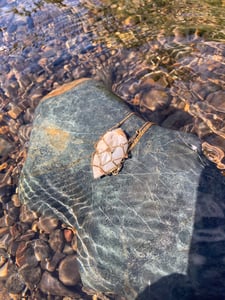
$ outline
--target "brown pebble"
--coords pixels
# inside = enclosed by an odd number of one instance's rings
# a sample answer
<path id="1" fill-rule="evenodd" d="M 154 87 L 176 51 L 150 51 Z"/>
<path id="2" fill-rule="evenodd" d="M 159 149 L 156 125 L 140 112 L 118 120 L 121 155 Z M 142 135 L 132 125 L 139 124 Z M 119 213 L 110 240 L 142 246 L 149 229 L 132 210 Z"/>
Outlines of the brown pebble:
<path id="1" fill-rule="evenodd" d="M 39 218 L 38 217 L 37 214 L 33 211 L 29 210 L 26 205 L 22 205 L 21 208 L 20 213 L 20 217 L 19 217 L 21 222 L 28 223 L 33 223 L 35 219 Z"/>
<path id="2" fill-rule="evenodd" d="M 32 239 L 35 235 L 36 233 L 32 230 L 31 229 L 27 230 L 24 234 L 21 235 L 20 240 L 23 241 L 28 241 Z"/>
<path id="3" fill-rule="evenodd" d="M 68 289 L 59 281 L 49 273 L 50 272 L 45 271 L 42 276 L 41 280 L 38 286 L 41 290 L 43 292 L 47 294 L 51 294 L 56 296 L 60 296 L 79 297 L 80 299 L 80 295 L 76 294 L 78 293 L 73 292 Z"/>
<path id="4" fill-rule="evenodd" d="M 41 268 L 39 266 L 35 267 L 25 266 L 19 269 L 19 273 L 23 278 L 23 279 L 30 290 L 33 290 L 35 286 L 36 285 L 38 284 L 41 278 Z"/>
<path id="5" fill-rule="evenodd" d="M 21 143 L 22 144 L 23 144 L 29 140 L 30 135 L 32 127 L 32 125 L 30 124 L 26 124 L 28 125 L 24 125 L 20 126 L 19 130 L 18 131 L 18 136 L 19 140 Z"/>
<path id="6" fill-rule="evenodd" d="M 14 206 L 16 207 L 20 207 L 21 205 L 21 203 L 19 199 L 18 194 L 13 194 L 11 198 L 12 201 Z"/>
<path id="7" fill-rule="evenodd" d="M 16 256 L 16 253 L 18 246 L 20 242 L 13 239 L 12 239 L 11 243 L 9 245 L 8 250 L 7 248 L 8 253 L 12 256 Z"/>
<path id="8" fill-rule="evenodd" d="M 38 225 L 40 230 L 45 232 L 46 233 L 50 233 L 55 230 L 58 226 L 58 220 L 55 218 L 47 216 L 42 216 L 39 218 Z"/>
<path id="9" fill-rule="evenodd" d="M 22 226 L 21 228 L 20 223 L 16 223 L 11 226 L 10 227 L 10 232 L 14 240 L 18 238 L 22 233 Z"/>
<path id="10" fill-rule="evenodd" d="M 14 273 L 10 275 L 6 281 L 6 287 L 9 293 L 16 294 L 20 293 L 24 289 L 25 285 L 24 281 L 21 275 L 17 273 Z"/>
<path id="11" fill-rule="evenodd" d="M 10 244 L 12 240 L 12 238 L 10 234 L 8 233 L 6 234 L 5 234 L 1 237 L 0 238 L 0 249 L 8 249 Z"/>
<path id="12" fill-rule="evenodd" d="M 9 227 L 7 226 L 5 227 L 0 228 L 0 237 L 5 235 L 5 234 L 9 232 Z"/>
<path id="13" fill-rule="evenodd" d="M 73 237 L 73 231 L 70 229 L 65 229 L 63 233 L 64 233 L 64 237 L 66 241 L 66 242 L 70 243 Z"/>
<path id="14" fill-rule="evenodd" d="M 11 226 L 16 222 L 19 220 L 20 209 L 19 208 L 14 206 L 12 202 L 8 202 L 6 205 L 7 215 L 7 221 L 9 226 Z"/>
<path id="15" fill-rule="evenodd" d="M 41 262 L 41 267 L 46 270 L 50 272 L 54 272 L 55 271 L 57 266 L 61 260 L 65 257 L 65 254 L 64 254 L 60 252 L 55 252 L 53 256 L 50 261 L 47 259 Z"/>
<path id="16" fill-rule="evenodd" d="M 10 300 L 21 300 L 22 298 L 22 294 L 20 293 L 21 294 L 16 294 L 8 293 L 8 294 L 10 298 Z"/>
<path id="17" fill-rule="evenodd" d="M 77 249 L 77 237 L 78 236 L 74 235 L 72 240 L 71 243 L 72 248 L 76 253 Z"/>
<path id="18" fill-rule="evenodd" d="M 8 263 L 9 265 L 8 261 L 4 263 L 0 268 L 0 279 L 3 278 L 7 277 L 8 275 Z"/>
<path id="19" fill-rule="evenodd" d="M 13 144 L 9 142 L 5 139 L 2 137 L 0 137 L 0 152 L 2 157 L 3 157 L 7 156 L 10 151 L 12 150 L 13 146 Z M 0 132 L 2 127 L 3 126 L 0 126 Z M 8 132 L 7 130 L 6 134 Z"/>
<path id="20" fill-rule="evenodd" d="M 6 135 L 9 131 L 9 126 L 5 126 L 7 125 L 3 126 L 0 126 L 0 134 L 2 135 Z"/>
<path id="21" fill-rule="evenodd" d="M 66 244 L 65 245 L 62 251 L 64 254 L 69 255 L 74 254 L 74 251 L 70 245 Z"/>
<path id="22" fill-rule="evenodd" d="M 0 267 L 4 265 L 8 258 L 8 254 L 4 249 L 0 249 Z"/>
<path id="23" fill-rule="evenodd" d="M 41 261 L 47 259 L 49 259 L 51 256 L 51 251 L 49 246 L 45 241 L 38 239 L 40 240 L 36 240 L 32 241 L 32 246 L 34 250 L 34 254 L 37 260 L 37 261 Z"/>
<path id="24" fill-rule="evenodd" d="M 34 267 L 35 267 L 38 265 L 38 261 L 35 256 L 33 247 L 32 247 L 31 243 L 24 242 L 20 242 L 20 243 L 18 246 L 16 253 L 16 264 L 20 267 L 27 265 Z"/>
<path id="25" fill-rule="evenodd" d="M 59 278 L 62 283 L 68 286 L 74 286 L 78 284 L 80 280 L 80 276 L 79 271 L 77 260 L 75 255 L 69 255 L 60 262 L 59 268 L 58 270 L 59 274 Z"/>
<path id="26" fill-rule="evenodd" d="M 51 248 L 55 251 L 57 251 L 61 252 L 63 248 L 64 244 L 64 239 L 63 235 L 62 230 L 58 229 L 54 231 L 50 234 L 49 239 L 49 243 Z"/>
<path id="27" fill-rule="evenodd" d="M 8 226 L 7 215 L 5 215 L 1 217 L 0 220 L 0 228 Z M 1 232 L 0 234 L 1 236 Z"/>
<path id="28" fill-rule="evenodd" d="M 18 120 L 10 119 L 8 122 L 9 128 L 10 134 L 11 132 L 13 139 L 14 137 L 14 141 L 18 141 L 18 137 L 17 134 L 18 130 L 21 125 L 19 121 Z"/>
<path id="29" fill-rule="evenodd" d="M 1 164 L 0 167 L 0 171 L 5 170 L 8 166 L 8 164 L 9 163 L 5 162 Z"/>
<path id="30" fill-rule="evenodd" d="M 0 187 L 0 202 L 5 204 L 6 203 L 10 201 L 11 200 L 11 196 L 13 192 L 13 189 L 11 185 L 5 185 L 4 183 L 4 186 Z"/>
<path id="31" fill-rule="evenodd" d="M 21 114 L 22 110 L 21 108 L 11 103 L 10 104 L 10 110 L 7 112 L 8 116 L 9 116 L 14 119 L 17 119 L 20 114 Z"/>
<path id="32" fill-rule="evenodd" d="M 23 118 L 26 123 L 31 123 L 33 121 L 34 115 L 34 108 L 29 108 L 31 107 L 27 108 L 24 114 Z"/>

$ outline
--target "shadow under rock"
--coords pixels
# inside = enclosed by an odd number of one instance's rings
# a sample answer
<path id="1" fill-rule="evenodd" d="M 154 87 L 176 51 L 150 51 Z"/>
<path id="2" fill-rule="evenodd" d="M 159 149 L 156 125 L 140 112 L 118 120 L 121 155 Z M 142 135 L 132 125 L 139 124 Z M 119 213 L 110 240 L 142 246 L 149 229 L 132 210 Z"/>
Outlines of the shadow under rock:
<path id="1" fill-rule="evenodd" d="M 225 300 L 225 179 L 215 167 L 210 164 L 204 168 L 200 177 L 198 188 L 198 194 L 196 204 L 195 215 L 193 229 L 192 239 L 189 252 L 189 261 L 187 271 L 187 275 L 177 274 L 172 274 L 162 278 L 145 289 L 135 300 Z"/>

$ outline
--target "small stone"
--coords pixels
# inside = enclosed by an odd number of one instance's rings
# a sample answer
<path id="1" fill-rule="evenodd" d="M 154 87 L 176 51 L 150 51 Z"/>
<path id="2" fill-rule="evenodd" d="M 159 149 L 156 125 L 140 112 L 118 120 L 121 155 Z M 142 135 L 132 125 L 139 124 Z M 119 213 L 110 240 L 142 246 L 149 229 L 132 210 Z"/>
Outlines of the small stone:
<path id="1" fill-rule="evenodd" d="M 0 129 L 0 134 L 3 135 L 7 134 L 9 131 L 9 126 L 1 126 Z M 4 146 L 3 144 L 3 148 L 4 150 Z M 1 139 L 2 141 L 2 138 Z"/>
<path id="2" fill-rule="evenodd" d="M 0 226 L 1 228 L 4 227 L 8 226 L 7 215 L 5 215 L 1 217 L 0 220 Z"/>
<path id="3" fill-rule="evenodd" d="M 8 263 L 9 265 L 8 261 L 4 263 L 0 268 L 0 279 L 3 278 L 7 277 L 8 273 Z"/>
<path id="4" fill-rule="evenodd" d="M 16 252 L 16 262 L 19 267 L 21 267 L 25 265 L 29 265 L 30 266 L 35 267 L 38 265 L 38 261 L 34 253 L 34 250 L 31 244 L 31 243 L 24 242 L 20 242 Z"/>
<path id="5" fill-rule="evenodd" d="M 59 271 L 59 278 L 62 283 L 69 286 L 74 286 L 78 284 L 80 280 L 80 276 L 79 271 L 77 260 L 75 255 L 69 255 L 60 262 L 58 273 Z"/>
<path id="6" fill-rule="evenodd" d="M 29 140 L 30 135 L 32 127 L 32 125 L 30 124 L 26 124 L 28 125 L 24 125 L 20 126 L 19 130 L 18 131 L 18 135 L 19 141 L 23 144 Z"/>
<path id="7" fill-rule="evenodd" d="M 2 137 L 0 137 L 0 152 L 2 157 L 3 157 L 7 156 L 12 149 L 13 147 L 12 143 L 9 142 Z M 5 127 L 3 126 L 1 126 L 1 131 L 2 129 L 2 127 Z"/>
<path id="8" fill-rule="evenodd" d="M 78 293 L 73 292 L 68 289 L 59 281 L 49 273 L 50 272 L 45 271 L 42 276 L 41 280 L 39 284 L 39 289 L 40 287 L 41 291 L 47 294 L 51 294 L 53 295 L 60 296 L 79 297 L 80 299 L 80 295 L 76 294 Z"/>
<path id="9" fill-rule="evenodd" d="M 13 239 L 12 239 L 11 243 L 10 243 L 8 248 L 7 250 L 9 254 L 9 255 L 14 256 L 16 256 L 16 252 L 20 242 Z"/>
<path id="10" fill-rule="evenodd" d="M 51 248 L 55 251 L 57 251 L 61 252 L 63 248 L 64 244 L 64 239 L 63 235 L 62 230 L 58 229 L 54 231 L 50 234 L 49 239 L 49 243 Z"/>
<path id="11" fill-rule="evenodd" d="M 56 218 L 52 217 L 45 216 L 41 216 L 39 219 L 38 225 L 40 230 L 41 230 L 47 233 L 50 233 L 57 228 L 58 224 L 58 220 Z"/>
<path id="12" fill-rule="evenodd" d="M 18 238 L 22 233 L 22 229 L 23 230 L 21 226 L 20 227 L 20 223 L 16 223 L 11 226 L 10 227 L 10 232 L 14 240 Z"/>
<path id="13" fill-rule="evenodd" d="M 63 233 L 64 233 L 64 237 L 66 241 L 66 242 L 70 243 L 73 237 L 73 231 L 70 229 L 65 229 Z"/>
<path id="14" fill-rule="evenodd" d="M 6 282 L 6 287 L 9 293 L 16 294 L 20 293 L 24 289 L 25 285 L 23 278 L 19 273 L 12 273 L 14 274 L 10 275 Z"/>
<path id="15" fill-rule="evenodd" d="M 46 270 L 50 272 L 54 272 L 55 271 L 57 266 L 61 260 L 65 257 L 65 254 L 64 254 L 60 252 L 55 252 L 55 253 L 51 259 L 52 260 L 47 259 L 43 261 L 41 261 L 41 267 Z"/>
<path id="16" fill-rule="evenodd" d="M 11 226 L 16 222 L 19 220 L 20 209 L 19 208 L 14 206 L 12 202 L 8 202 L 6 205 L 7 215 L 8 218 L 7 219 L 8 225 Z"/>
<path id="17" fill-rule="evenodd" d="M 25 266 L 19 269 L 19 273 L 23 278 L 23 279 L 27 285 L 28 285 L 29 289 L 33 290 L 35 286 L 36 285 L 38 284 L 41 278 L 41 268 L 39 267 L 35 267 Z"/>
<path id="18" fill-rule="evenodd" d="M 5 234 L 9 232 L 9 227 L 7 226 L 5 227 L 0 228 L 0 237 L 5 235 Z"/>
<path id="19" fill-rule="evenodd" d="M 22 110 L 21 108 L 11 103 L 10 106 L 10 110 L 7 112 L 8 116 L 9 116 L 14 119 L 17 119 L 20 114 L 21 114 Z"/>
<path id="20" fill-rule="evenodd" d="M 70 245 L 66 244 L 65 245 L 62 252 L 67 255 L 71 255 L 74 254 L 74 250 L 73 249 Z"/>
<path id="21" fill-rule="evenodd" d="M 78 236 L 74 235 L 72 240 L 71 243 L 72 248 L 76 253 L 77 249 L 77 237 Z"/>
<path id="22" fill-rule="evenodd" d="M 10 298 L 8 299 L 13 300 L 21 300 L 22 296 L 21 292 L 20 294 L 16 294 L 8 293 L 8 294 Z"/>
<path id="23" fill-rule="evenodd" d="M 32 244 L 34 251 L 35 256 L 38 262 L 39 261 L 40 261 L 48 259 L 51 257 L 51 250 L 47 243 L 42 240 L 39 239 L 32 242 Z"/>
<path id="24" fill-rule="evenodd" d="M 32 230 L 31 229 L 27 230 L 22 236 L 21 234 L 20 240 L 23 241 L 28 241 L 32 239 L 35 235 L 36 233 Z"/>
<path id="25" fill-rule="evenodd" d="M 1 164 L 0 167 L 0 171 L 1 171 L 5 170 L 8 166 L 8 164 L 9 163 L 5 162 Z"/>
<path id="26" fill-rule="evenodd" d="M 10 234 L 8 233 L 6 234 L 5 232 L 4 235 L 1 237 L 0 235 L 0 249 L 8 249 L 10 244 L 12 240 L 12 238 Z"/>
<path id="27" fill-rule="evenodd" d="M 20 213 L 20 217 L 19 217 L 21 222 L 28 223 L 33 223 L 36 218 L 37 220 L 37 214 L 33 211 L 28 209 L 26 205 L 22 205 L 21 208 Z"/>
<path id="28" fill-rule="evenodd" d="M 18 194 L 13 194 L 11 198 L 12 201 L 14 206 L 16 207 L 20 207 L 21 205 L 21 203 L 19 199 Z"/>
<path id="29" fill-rule="evenodd" d="M 25 112 L 23 117 L 24 121 L 24 122 L 29 123 L 31 123 L 33 121 L 34 113 L 34 108 L 29 108 L 31 107 L 27 108 Z"/>
<path id="30" fill-rule="evenodd" d="M 5 204 L 6 203 L 10 201 L 11 200 L 11 196 L 14 190 L 11 185 L 5 185 L 1 187 L 0 190 L 0 202 Z"/>

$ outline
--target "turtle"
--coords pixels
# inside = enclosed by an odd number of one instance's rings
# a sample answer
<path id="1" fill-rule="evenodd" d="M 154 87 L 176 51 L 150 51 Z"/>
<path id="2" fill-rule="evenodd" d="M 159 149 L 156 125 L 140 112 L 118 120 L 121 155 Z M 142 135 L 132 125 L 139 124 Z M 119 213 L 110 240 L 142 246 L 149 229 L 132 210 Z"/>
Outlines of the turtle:
<path id="1" fill-rule="evenodd" d="M 131 117 L 134 113 L 129 113 L 125 118 L 104 133 L 104 135 L 100 137 L 98 141 L 95 145 L 95 150 L 92 156 L 92 161 L 91 163 L 93 171 L 93 175 L 95 179 L 110 174 L 117 175 L 121 169 L 123 164 L 124 160 L 128 158 L 128 155 L 138 142 L 143 134 L 154 124 L 150 122 L 144 123 L 129 140 L 126 135 L 126 134 L 120 127 L 127 119 Z"/>

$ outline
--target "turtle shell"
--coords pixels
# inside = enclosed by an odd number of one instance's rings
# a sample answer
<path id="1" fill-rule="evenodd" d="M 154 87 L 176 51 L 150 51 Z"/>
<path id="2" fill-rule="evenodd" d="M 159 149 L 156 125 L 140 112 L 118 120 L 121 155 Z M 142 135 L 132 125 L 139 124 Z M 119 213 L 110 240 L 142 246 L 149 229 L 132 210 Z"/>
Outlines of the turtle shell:
<path id="1" fill-rule="evenodd" d="M 95 151 L 92 156 L 92 163 L 93 175 L 95 179 L 105 175 L 118 173 L 122 166 L 122 161 L 129 156 L 127 155 L 128 149 L 128 140 L 126 135 L 124 131 L 120 128 L 115 128 L 117 129 L 107 131 L 104 135 L 100 137 L 99 141 L 95 144 Z"/>

